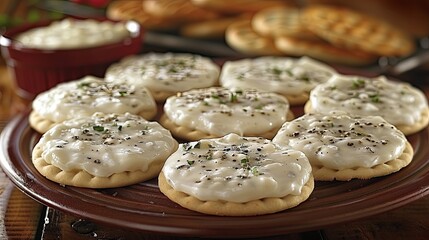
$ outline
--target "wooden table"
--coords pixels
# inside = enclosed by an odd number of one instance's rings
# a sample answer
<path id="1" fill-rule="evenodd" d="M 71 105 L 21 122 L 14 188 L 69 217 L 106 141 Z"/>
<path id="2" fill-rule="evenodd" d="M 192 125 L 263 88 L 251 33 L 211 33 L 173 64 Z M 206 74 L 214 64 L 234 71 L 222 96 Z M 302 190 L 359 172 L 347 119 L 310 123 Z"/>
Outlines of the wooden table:
<path id="1" fill-rule="evenodd" d="M 186 239 L 201 239 L 156 235 L 114 228 L 83 220 L 75 216 L 68 215 L 60 211 L 44 206 L 25 195 L 0 171 L 0 239 L 42 239 L 46 240 L 57 239 L 157 239 L 161 240 Z M 260 239 L 318 239 L 323 240 L 350 239 L 423 239 L 429 239 L 429 195 L 400 208 L 377 215 L 351 222 L 347 222 L 314 231 L 262 238 Z M 0 113 L 0 129 L 4 128 L 13 115 L 28 107 L 29 101 L 24 100 L 15 95 L 13 82 L 5 67 L 0 64 L 0 98 L 1 102 Z"/>

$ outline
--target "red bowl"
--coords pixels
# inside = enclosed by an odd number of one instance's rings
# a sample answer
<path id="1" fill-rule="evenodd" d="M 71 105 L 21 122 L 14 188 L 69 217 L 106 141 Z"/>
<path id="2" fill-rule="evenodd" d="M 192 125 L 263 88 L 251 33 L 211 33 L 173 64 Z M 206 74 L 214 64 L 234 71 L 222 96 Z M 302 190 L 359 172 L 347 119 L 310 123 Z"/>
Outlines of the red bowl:
<path id="1" fill-rule="evenodd" d="M 46 21 L 37 23 L 20 26 L 6 31 L 0 38 L 1 52 L 8 66 L 12 71 L 17 86 L 18 94 L 27 99 L 32 99 L 38 94 L 62 82 L 78 79 L 88 75 L 103 77 L 107 68 L 115 62 L 126 56 L 139 53 L 142 47 L 143 32 L 139 24 L 133 21 L 127 21 L 126 25 L 131 34 L 130 36 L 120 42 L 94 47 L 74 49 L 50 50 L 45 50 L 30 48 L 26 48 L 14 41 L 14 37 L 21 33 L 33 28 L 49 25 L 53 21 Z M 95 19 L 99 21 L 111 21 L 104 19 Z"/>

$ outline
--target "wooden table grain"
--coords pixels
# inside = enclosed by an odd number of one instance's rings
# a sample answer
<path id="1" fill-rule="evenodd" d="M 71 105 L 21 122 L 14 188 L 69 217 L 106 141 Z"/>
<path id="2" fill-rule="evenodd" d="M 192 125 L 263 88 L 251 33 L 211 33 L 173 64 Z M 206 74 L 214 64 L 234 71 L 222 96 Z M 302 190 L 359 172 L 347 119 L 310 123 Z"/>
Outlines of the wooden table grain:
<path id="1" fill-rule="evenodd" d="M 195 238 L 148 234 L 143 232 L 135 232 L 103 225 L 85 220 L 42 205 L 21 192 L 0 170 L 0 239 L 41 239 L 45 240 L 64 239 L 89 240 L 98 239 L 144 239 L 167 240 L 186 240 L 203 238 Z M 320 229 L 308 232 L 294 233 L 286 235 L 267 237 L 258 239 L 274 240 L 287 239 L 297 240 L 308 239 L 332 240 L 349 239 L 357 240 L 388 239 L 394 240 L 403 239 L 429 239 L 429 195 L 399 208 L 380 214 L 350 222 L 346 222 Z M 17 113 L 28 107 L 31 103 L 16 96 L 12 79 L 5 67 L 0 65 L 0 130 L 4 128 L 10 119 Z"/>

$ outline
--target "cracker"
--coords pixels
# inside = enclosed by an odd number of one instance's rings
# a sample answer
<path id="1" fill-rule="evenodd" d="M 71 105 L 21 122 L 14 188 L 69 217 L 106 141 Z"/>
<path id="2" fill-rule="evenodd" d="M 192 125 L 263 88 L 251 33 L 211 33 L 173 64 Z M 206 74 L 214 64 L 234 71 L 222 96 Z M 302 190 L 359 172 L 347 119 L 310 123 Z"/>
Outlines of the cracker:
<path id="1" fill-rule="evenodd" d="M 217 11 L 221 13 L 230 14 L 251 13 L 255 13 L 263 9 L 274 7 L 278 7 L 294 5 L 292 2 L 286 2 L 282 0 L 232 0 L 234 1 L 228 0 L 191 0 L 192 3 L 198 6 Z"/>
<path id="2" fill-rule="evenodd" d="M 336 70 L 328 65 L 307 57 L 302 57 L 298 59 L 290 57 L 282 57 L 262 56 L 264 57 L 248 58 L 237 60 L 224 62 L 219 80 L 221 86 L 229 88 L 258 89 L 262 91 L 273 92 L 281 95 L 287 98 L 291 106 L 303 105 L 308 100 L 310 91 L 319 84 L 325 82 L 334 74 L 336 74 Z"/>
<path id="3" fill-rule="evenodd" d="M 163 173 L 161 172 L 158 178 L 158 184 L 161 192 L 171 200 L 177 203 L 183 207 L 191 210 L 207 214 L 226 216 L 249 216 L 273 213 L 285 210 L 296 206 L 308 199 L 314 188 L 314 181 L 313 177 L 310 177 L 309 181 L 304 185 L 301 191 L 301 195 L 290 195 L 280 198 L 267 198 L 251 201 L 244 203 L 239 203 L 219 201 L 202 201 L 194 197 L 182 192 L 174 190 L 167 182 Z"/>
<path id="4" fill-rule="evenodd" d="M 161 170 L 167 157 L 178 148 L 178 143 L 171 135 L 169 131 L 156 122 L 150 122 L 137 115 L 127 113 L 123 114 L 109 114 L 98 112 L 91 116 L 65 121 L 56 125 L 41 137 L 32 150 L 32 162 L 36 169 L 48 179 L 63 185 L 93 188 L 102 188 L 119 187 L 137 183 L 157 176 Z M 154 151 L 156 148 L 160 152 Z"/>
<path id="5" fill-rule="evenodd" d="M 415 49 L 415 45 L 411 37 L 397 28 L 383 21 L 346 8 L 332 6 L 316 5 L 311 5 L 304 10 L 303 17 L 305 23 L 308 28 L 317 35 L 335 45 L 352 49 L 358 49 L 380 55 L 385 56 L 406 56 L 412 53 Z"/>
<path id="6" fill-rule="evenodd" d="M 150 92 L 152 96 L 158 103 L 163 102 L 169 97 L 174 95 L 178 92 L 185 91 L 195 88 L 203 88 L 212 86 L 217 84 L 220 71 L 220 67 L 212 59 L 197 54 L 183 53 L 159 53 L 152 52 L 144 54 L 126 57 L 119 62 L 110 66 L 106 71 L 106 81 L 131 84 L 147 88 Z M 140 69 L 146 69 L 143 71 Z"/>
<path id="7" fill-rule="evenodd" d="M 429 122 L 429 108 L 425 108 L 423 112 L 422 110 L 421 115 L 420 121 L 419 121 L 413 125 L 401 125 L 395 126 L 406 135 L 410 135 L 418 132 L 422 130 L 428 126 Z"/>
<path id="8" fill-rule="evenodd" d="M 350 169 L 338 170 L 327 168 L 323 166 L 312 165 L 312 172 L 314 177 L 316 181 L 332 181 L 336 180 L 343 181 L 348 181 L 352 179 L 368 179 L 376 177 L 388 175 L 398 171 L 403 168 L 407 166 L 412 160 L 414 152 L 413 148 L 407 140 L 406 145 L 403 153 L 397 159 L 391 160 L 385 163 L 381 164 L 368 168 L 361 167 Z"/>
<path id="9" fill-rule="evenodd" d="M 121 21 L 126 20 L 132 20 L 136 21 L 140 24 L 146 29 L 171 29 L 177 27 L 178 23 L 165 18 L 154 16 L 150 14 L 144 10 L 143 5 L 144 0 L 135 0 L 131 1 L 125 0 L 114 1 L 108 5 L 106 12 L 107 17 L 113 20 L 117 20 Z"/>
<path id="10" fill-rule="evenodd" d="M 305 92 L 303 92 L 303 93 L 295 95 L 290 95 L 292 94 L 286 95 L 282 95 L 287 98 L 290 105 L 292 106 L 296 106 L 301 105 L 307 102 L 309 98 L 309 93 Z"/>
<path id="11" fill-rule="evenodd" d="M 368 65 L 377 61 L 377 56 L 373 54 L 364 51 L 358 50 L 352 50 L 342 47 L 338 47 L 331 44 L 322 40 L 316 39 L 305 39 L 287 36 L 280 36 L 275 38 L 275 45 L 277 49 L 285 54 L 293 56 L 308 56 L 320 60 L 328 62 L 351 65 Z"/>
<path id="12" fill-rule="evenodd" d="M 108 177 L 96 177 L 83 170 L 68 171 L 64 171 L 57 167 L 46 162 L 42 157 L 42 147 L 37 143 L 32 153 L 32 161 L 38 172 L 39 172 L 48 179 L 63 185 L 67 185 L 79 187 L 96 188 L 107 188 L 120 187 L 138 183 L 153 178 L 158 175 L 162 168 L 164 161 L 163 159 L 156 160 L 150 165 L 147 171 L 138 171 L 118 173 L 112 175 Z"/>
<path id="13" fill-rule="evenodd" d="M 429 123 L 429 108 L 425 108 L 421 113 L 421 116 L 419 121 L 413 125 L 396 125 L 395 127 L 403 133 L 408 136 L 418 132 L 424 129 Z M 310 113 L 315 112 L 313 108 L 312 107 L 311 101 L 307 101 L 307 102 L 304 106 L 304 112 L 306 113 Z"/>
<path id="14" fill-rule="evenodd" d="M 55 122 L 45 118 L 37 113 L 37 112 L 33 110 L 33 111 L 30 112 L 29 119 L 29 125 L 38 132 L 43 134 L 44 133 L 54 126 L 60 122 Z M 146 119 L 149 120 L 153 119 L 156 115 L 157 113 L 157 109 L 155 108 L 149 111 L 141 112 L 137 114 L 137 115 L 141 116 Z"/>
<path id="15" fill-rule="evenodd" d="M 162 18 L 167 18 L 172 21 L 187 22 L 192 22 L 208 20 L 215 19 L 219 17 L 218 13 L 214 11 L 202 8 L 193 4 L 187 0 L 159 0 L 155 1 L 151 0 L 152 1 L 143 1 L 143 7 L 146 12 L 154 16 Z"/>
<path id="16" fill-rule="evenodd" d="M 259 35 L 252 28 L 250 20 L 242 20 L 236 22 L 232 24 L 226 29 L 225 38 L 228 45 L 234 49 L 240 52 L 251 55 L 281 55 L 282 53 L 275 47 L 273 39 Z"/>
<path id="17" fill-rule="evenodd" d="M 169 129 L 173 136 L 177 137 L 178 138 L 190 141 L 194 141 L 198 140 L 211 138 L 220 137 L 222 136 L 218 136 L 214 135 L 195 129 L 192 129 L 187 127 L 178 125 L 169 119 L 165 113 L 163 113 L 160 118 L 159 123 L 160 121 L 161 125 L 168 129 Z M 278 128 L 272 129 L 271 131 L 265 132 L 257 135 L 258 137 L 262 137 L 268 139 L 272 139 L 280 128 L 281 126 Z M 287 120 L 291 120 L 295 117 L 294 116 L 293 112 L 289 110 L 287 114 Z"/>
<path id="18" fill-rule="evenodd" d="M 216 19 L 189 23 L 182 26 L 179 31 L 181 35 L 188 37 L 195 38 L 214 38 L 223 39 L 225 36 L 225 32 L 228 26 L 233 23 L 241 19 L 250 19 L 252 15 L 244 14 L 239 16 L 225 17 L 220 18 Z"/>
<path id="19" fill-rule="evenodd" d="M 156 102 L 160 103 L 165 102 L 165 100 L 169 97 L 174 95 L 178 93 L 174 92 L 164 91 L 154 90 L 148 89 L 151 93 Z"/>
<path id="20" fill-rule="evenodd" d="M 56 124 L 56 122 L 54 122 L 45 118 L 44 118 L 34 111 L 31 111 L 29 117 L 29 125 L 38 132 L 43 134 L 44 133 L 46 132 Z"/>
<path id="21" fill-rule="evenodd" d="M 301 9 L 297 8 L 289 7 L 279 7 L 275 8 L 271 8 L 260 11 L 253 16 L 252 21 L 252 26 L 255 31 L 260 34 L 266 36 L 274 37 L 281 36 L 287 36 L 296 37 L 304 39 L 318 39 L 317 35 L 308 30 L 306 26 L 301 19 Z"/>

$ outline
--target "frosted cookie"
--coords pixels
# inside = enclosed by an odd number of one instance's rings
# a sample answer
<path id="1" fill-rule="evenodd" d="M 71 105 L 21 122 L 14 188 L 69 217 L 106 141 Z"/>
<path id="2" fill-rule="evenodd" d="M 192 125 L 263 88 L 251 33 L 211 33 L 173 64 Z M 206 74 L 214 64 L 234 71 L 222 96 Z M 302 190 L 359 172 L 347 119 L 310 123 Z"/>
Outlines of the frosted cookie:
<path id="1" fill-rule="evenodd" d="M 175 137 L 187 140 L 198 140 L 204 138 L 220 137 L 230 133 L 234 133 L 245 136 L 260 136 L 266 138 L 272 138 L 284 122 L 288 119 L 292 119 L 293 115 L 289 108 L 289 104 L 286 98 L 280 95 L 269 92 L 262 92 L 255 90 L 247 90 L 227 89 L 219 87 L 214 87 L 210 88 L 190 90 L 168 98 L 164 105 L 164 113 L 161 117 L 160 121 L 163 126 L 170 130 Z"/>
<path id="2" fill-rule="evenodd" d="M 307 156 L 311 164 L 315 180 L 330 181 L 335 180 L 348 181 L 352 179 L 367 179 L 375 177 L 387 175 L 395 172 L 408 165 L 411 161 L 413 157 L 413 149 L 411 145 L 407 140 L 403 133 L 379 116 L 355 117 L 341 113 L 335 112 L 331 115 L 313 114 L 306 114 L 290 122 L 285 123 L 274 138 L 273 142 L 278 145 L 289 146 L 296 150 L 301 151 Z"/>
<path id="3" fill-rule="evenodd" d="M 301 19 L 301 9 L 292 7 L 277 7 L 275 8 L 271 8 L 260 11 L 254 15 L 251 22 L 254 30 L 261 35 L 274 37 L 283 36 L 289 36 L 306 39 L 318 39 L 317 35 L 309 31 Z"/>
<path id="4" fill-rule="evenodd" d="M 415 49 L 415 45 L 412 38 L 398 28 L 380 20 L 350 9 L 339 7 L 324 5 L 312 5 L 305 8 L 303 12 L 303 19 L 308 29 L 317 35 L 337 46 L 345 47 L 353 49 L 358 49 L 380 55 L 385 56 L 406 56 L 411 54 Z"/>
<path id="5" fill-rule="evenodd" d="M 276 49 L 273 39 L 269 37 L 263 36 L 255 32 L 252 27 L 250 19 L 244 19 L 233 23 L 228 26 L 225 32 L 225 40 L 228 45 L 235 50 L 250 55 L 257 55 L 255 56 L 264 55 L 281 55 L 282 53 Z"/>
<path id="6" fill-rule="evenodd" d="M 361 50 L 354 49 L 350 49 L 342 47 L 335 46 L 323 40 L 319 39 L 304 39 L 295 37 L 285 36 L 277 36 L 274 41 L 276 48 L 283 53 L 289 56 L 306 56 L 323 61 L 327 62 L 340 64 L 361 66 L 364 65 L 368 65 L 376 62 L 378 56 Z"/>
<path id="7" fill-rule="evenodd" d="M 218 80 L 220 69 L 211 59 L 198 55 L 182 53 L 150 53 L 142 55 L 136 55 L 124 58 L 118 63 L 114 64 L 107 69 L 106 74 L 106 81 L 111 81 L 117 83 L 129 83 L 134 84 L 140 87 L 147 87 L 156 101 L 163 102 L 168 97 L 174 95 L 178 92 L 185 91 L 196 88 L 201 88 L 210 87 L 216 84 Z"/>
<path id="8" fill-rule="evenodd" d="M 155 122 L 150 122 L 137 115 L 127 114 L 112 114 L 96 113 L 90 117 L 69 120 L 55 126 L 43 135 L 34 148 L 32 154 L 32 161 L 37 170 L 45 177 L 60 184 L 80 187 L 97 188 L 106 188 L 126 186 L 150 179 L 158 175 L 167 157 L 177 149 L 178 144 L 168 131 Z"/>
<path id="9" fill-rule="evenodd" d="M 347 112 L 353 115 L 368 116 L 380 116 L 390 123 L 394 125 L 405 134 L 408 135 L 418 132 L 427 126 L 429 122 L 429 110 L 427 100 L 423 92 L 407 83 L 389 80 L 382 76 L 374 78 L 367 78 L 359 76 L 352 76 L 336 75 L 328 81 L 314 88 L 311 93 L 309 100 L 306 104 L 304 109 L 306 113 L 319 113 L 328 114 L 332 111 L 342 111 Z"/>
<path id="10" fill-rule="evenodd" d="M 235 134 L 230 134 L 221 138 L 209 139 L 181 144 L 176 152 L 168 158 L 159 176 L 159 188 L 168 198 L 186 208 L 206 214 L 229 216 L 247 216 L 273 213 L 297 206 L 308 198 L 314 189 L 314 182 L 311 172 L 311 167 L 306 157 L 302 152 L 277 146 L 270 141 L 262 138 L 250 137 L 241 137 Z"/>
<path id="11" fill-rule="evenodd" d="M 297 105 L 305 103 L 308 99 L 309 93 L 315 86 L 328 80 L 336 71 L 327 65 L 312 59 L 305 57 L 298 59 L 283 57 L 257 57 L 259 58 L 237 60 L 235 61 L 228 61 L 223 65 L 220 77 L 220 83 L 223 87 L 230 88 L 255 89 L 263 91 L 275 92 L 286 97 L 291 105 Z"/>
<path id="12" fill-rule="evenodd" d="M 152 119 L 157 114 L 157 107 L 155 102 L 149 91 L 145 88 L 138 87 L 134 85 L 109 83 L 102 79 L 91 76 L 86 76 L 84 78 L 60 84 L 40 94 L 33 100 L 32 107 L 32 111 L 29 117 L 29 125 L 42 134 L 54 125 L 63 121 L 75 118 L 90 116 L 96 112 L 123 113 L 127 112 L 139 115 L 147 119 Z"/>

